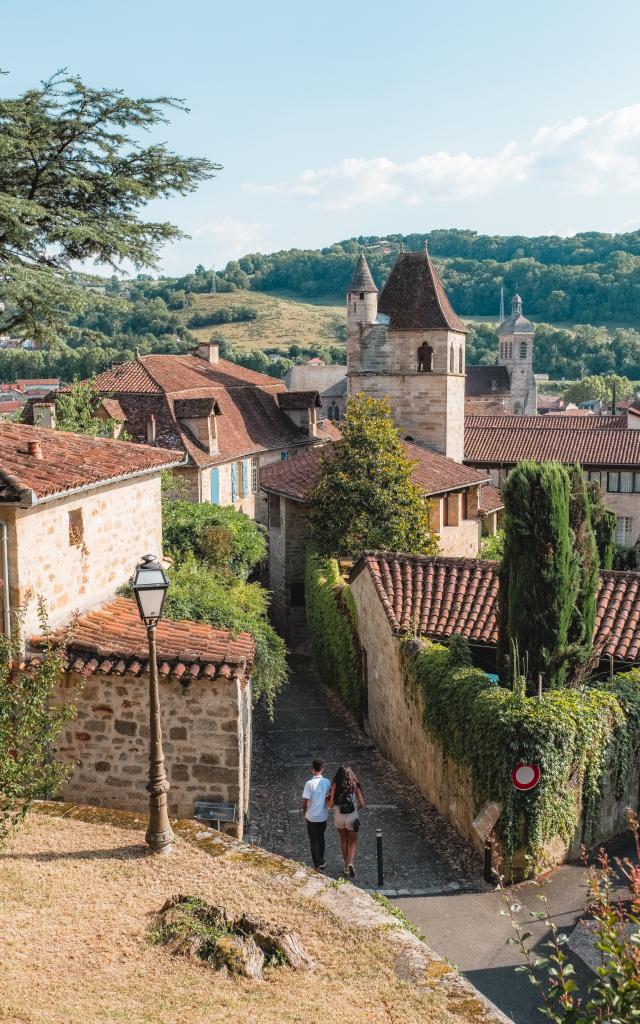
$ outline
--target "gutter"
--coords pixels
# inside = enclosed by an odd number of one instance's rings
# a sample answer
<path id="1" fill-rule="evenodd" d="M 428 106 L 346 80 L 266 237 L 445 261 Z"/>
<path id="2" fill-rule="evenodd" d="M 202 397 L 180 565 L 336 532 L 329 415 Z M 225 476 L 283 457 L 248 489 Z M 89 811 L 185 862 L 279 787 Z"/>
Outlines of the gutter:
<path id="1" fill-rule="evenodd" d="M 90 491 L 115 483 L 121 482 L 139 477 L 143 477 L 160 472 L 165 469 L 174 468 L 188 464 L 188 458 L 185 453 L 181 461 L 174 461 L 161 464 L 142 470 L 138 470 L 71 488 L 59 491 L 39 497 L 31 490 L 22 490 L 19 501 L 8 503 L 17 505 L 21 507 L 32 507 L 65 497 Z"/>
<path id="2" fill-rule="evenodd" d="M 8 552 L 8 535 L 6 522 L 0 520 L 0 526 L 2 569 L 3 605 L 3 629 L 4 633 L 8 638 L 11 634 L 11 619 L 10 598 L 9 575 Z"/>

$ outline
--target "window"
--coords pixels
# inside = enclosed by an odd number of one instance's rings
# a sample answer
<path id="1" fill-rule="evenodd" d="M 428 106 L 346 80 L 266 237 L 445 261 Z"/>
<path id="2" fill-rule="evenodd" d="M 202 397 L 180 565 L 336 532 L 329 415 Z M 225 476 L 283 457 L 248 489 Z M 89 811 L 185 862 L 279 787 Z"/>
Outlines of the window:
<path id="1" fill-rule="evenodd" d="M 594 471 L 589 473 L 589 480 L 596 483 L 600 486 L 602 486 L 602 475 L 600 471 Z"/>
<path id="2" fill-rule="evenodd" d="M 338 421 L 339 417 L 338 409 L 336 403 L 332 400 L 329 405 L 328 410 L 328 418 L 333 421 Z"/>
<path id="3" fill-rule="evenodd" d="M 520 343 L 520 358 L 522 359 L 526 359 L 527 357 L 527 343 L 523 341 L 523 342 Z"/>
<path id="4" fill-rule="evenodd" d="M 634 476 L 632 472 L 620 472 L 620 491 L 624 493 L 629 493 L 633 491 L 633 482 Z"/>
<path id="5" fill-rule="evenodd" d="M 607 480 L 607 492 L 619 492 L 619 472 L 609 472 Z"/>
<path id="6" fill-rule="evenodd" d="M 442 500 L 442 526 L 446 528 L 449 524 L 449 515 L 448 500 L 446 496 Z"/>
<path id="7" fill-rule="evenodd" d="M 251 489 L 253 493 L 258 493 L 258 459 L 254 457 L 251 461 Z"/>
<path id="8" fill-rule="evenodd" d="M 632 533 L 633 521 L 631 517 L 620 516 L 622 517 L 616 517 L 616 532 L 615 537 L 616 543 L 625 546 L 631 546 L 632 542 Z"/>
<path id="9" fill-rule="evenodd" d="M 211 503 L 216 504 L 220 504 L 220 495 L 219 472 L 218 468 L 211 469 L 210 482 Z"/>
<path id="10" fill-rule="evenodd" d="M 364 300 L 364 292 L 360 292 L 360 300 Z"/>
<path id="11" fill-rule="evenodd" d="M 84 537 L 82 509 L 74 509 L 68 513 L 69 545 L 79 548 L 83 548 L 84 544 Z"/>
<path id="12" fill-rule="evenodd" d="M 279 528 L 281 524 L 280 503 L 280 496 L 276 494 L 269 494 L 268 502 L 269 516 L 269 527 Z"/>
<path id="13" fill-rule="evenodd" d="M 285 451 L 281 451 L 281 455 L 280 456 L 281 460 L 286 460 L 288 457 L 288 453 Z"/>
<path id="14" fill-rule="evenodd" d="M 640 473 L 636 472 L 635 474 L 634 472 L 634 492 L 639 493 L 640 491 Z"/>
<path id="15" fill-rule="evenodd" d="M 244 498 L 250 494 L 250 459 L 245 459 L 239 464 L 241 485 L 240 496 Z"/>
<path id="16" fill-rule="evenodd" d="M 290 605 L 292 608 L 305 606 L 305 585 L 304 580 L 291 582 L 290 591 Z"/>
<path id="17" fill-rule="evenodd" d="M 450 348 L 450 372 L 454 372 L 454 350 L 452 345 Z"/>
<path id="18" fill-rule="evenodd" d="M 231 499 L 232 503 L 236 501 L 238 497 L 238 463 L 231 463 Z"/>
<path id="19" fill-rule="evenodd" d="M 461 495 L 461 519 L 468 519 L 468 491 L 463 491 Z"/>
<path id="20" fill-rule="evenodd" d="M 459 349 L 459 373 L 463 373 L 464 359 L 463 353 L 463 349 L 462 344 Z"/>

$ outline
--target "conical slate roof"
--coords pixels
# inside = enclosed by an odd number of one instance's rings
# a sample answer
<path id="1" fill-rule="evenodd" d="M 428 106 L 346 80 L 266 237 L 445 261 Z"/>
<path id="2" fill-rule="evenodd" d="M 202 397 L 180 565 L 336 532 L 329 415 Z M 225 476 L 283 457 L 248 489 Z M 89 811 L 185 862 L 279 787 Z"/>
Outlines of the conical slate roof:
<path id="1" fill-rule="evenodd" d="M 349 292 L 377 292 L 378 290 L 375 284 L 366 260 L 365 256 L 361 254 L 356 265 L 349 288 Z"/>
<path id="2" fill-rule="evenodd" d="M 380 295 L 377 311 L 390 317 L 389 329 L 442 329 L 468 333 L 468 329 L 452 309 L 436 270 L 427 252 L 400 253 Z"/>

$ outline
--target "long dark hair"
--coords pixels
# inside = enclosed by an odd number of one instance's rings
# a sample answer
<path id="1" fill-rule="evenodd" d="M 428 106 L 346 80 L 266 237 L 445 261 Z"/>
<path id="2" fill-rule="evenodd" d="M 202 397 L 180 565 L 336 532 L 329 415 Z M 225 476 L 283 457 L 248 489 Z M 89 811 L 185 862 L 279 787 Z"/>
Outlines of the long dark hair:
<path id="1" fill-rule="evenodd" d="M 356 775 L 350 767 L 342 764 L 337 770 L 331 783 L 335 786 L 335 793 L 355 793 L 359 786 L 359 782 Z"/>

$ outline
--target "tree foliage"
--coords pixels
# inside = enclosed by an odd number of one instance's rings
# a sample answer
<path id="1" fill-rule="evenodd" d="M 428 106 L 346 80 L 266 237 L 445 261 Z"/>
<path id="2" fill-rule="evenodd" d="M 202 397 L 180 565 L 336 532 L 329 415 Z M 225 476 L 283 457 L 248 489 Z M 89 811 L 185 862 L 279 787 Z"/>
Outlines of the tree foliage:
<path id="1" fill-rule="evenodd" d="M 180 560 L 184 560 L 189 553 L 212 569 L 231 573 L 239 579 L 246 580 L 252 570 L 266 558 L 267 548 L 265 528 L 232 507 L 224 507 L 204 502 L 196 504 L 185 500 L 163 502 L 163 550 Z"/>
<path id="2" fill-rule="evenodd" d="M 218 166 L 203 158 L 185 158 L 171 152 L 162 144 L 145 145 L 140 141 L 148 131 L 165 122 L 167 110 L 186 110 L 182 101 L 169 97 L 131 99 L 122 90 L 90 88 L 79 78 L 62 71 L 15 99 L 0 99 L 0 263 L 3 269 L 0 296 L 6 307 L 0 319 L 0 331 L 19 330 L 39 340 L 54 342 L 69 334 L 72 318 L 90 307 L 117 302 L 115 294 L 102 297 L 82 286 L 83 282 L 70 274 L 74 262 L 91 261 L 116 268 L 126 259 L 139 268 L 155 265 L 160 246 L 183 236 L 181 230 L 166 222 L 142 221 L 140 211 L 150 200 L 191 193 L 201 181 L 212 176 Z"/>
<path id="3" fill-rule="evenodd" d="M 331 558 L 320 558 L 309 549 L 306 554 L 305 575 L 305 598 L 307 622 L 311 636 L 315 661 L 319 674 L 326 684 L 336 689 L 342 700 L 357 713 L 361 713 L 363 692 L 362 671 L 357 636 L 355 603 L 350 590 L 342 578 L 337 561 Z"/>
<path id="4" fill-rule="evenodd" d="M 58 429 L 84 435 L 110 437 L 114 436 L 115 421 L 110 418 L 100 419 L 96 414 L 96 408 L 101 397 L 95 385 L 93 378 L 85 381 L 76 381 L 66 390 L 57 394 L 56 399 L 56 425 Z"/>
<path id="5" fill-rule="evenodd" d="M 612 402 L 614 389 L 616 400 L 622 400 L 632 397 L 634 390 L 630 381 L 625 377 L 613 373 L 599 376 L 588 376 L 570 385 L 563 395 L 565 402 L 577 404 L 592 400 L 599 400 L 608 405 Z"/>
<path id="6" fill-rule="evenodd" d="M 320 481 L 309 497 L 311 508 L 311 532 L 315 549 L 322 555 L 348 555 L 357 559 L 366 548 L 429 554 L 437 552 L 437 542 L 431 528 L 429 503 L 423 492 L 411 479 L 413 464 L 408 456 L 392 419 L 388 402 L 359 394 L 348 402 L 342 441 L 329 448 L 321 461 Z"/>
<path id="7" fill-rule="evenodd" d="M 21 650 L 19 626 L 11 637 L 0 633 L 0 844 L 10 830 L 21 822 L 34 799 L 55 796 L 74 766 L 60 763 L 51 754 L 61 728 L 74 714 L 73 704 L 54 700 L 55 688 L 63 673 L 63 651 L 51 641 L 46 646 L 39 664 L 29 671 L 20 670 Z M 46 618 L 42 607 L 40 617 L 43 633 L 47 632 Z"/>
<path id="8" fill-rule="evenodd" d="M 582 676 L 591 658 L 598 566 L 597 551 L 591 520 L 588 493 L 578 469 L 572 473 L 557 463 L 521 462 L 512 472 L 503 486 L 505 506 L 505 536 L 504 555 L 500 570 L 499 663 L 502 668 L 509 659 L 514 644 L 525 658 L 527 677 L 535 684 L 540 674 L 547 689 L 576 684 Z"/>

